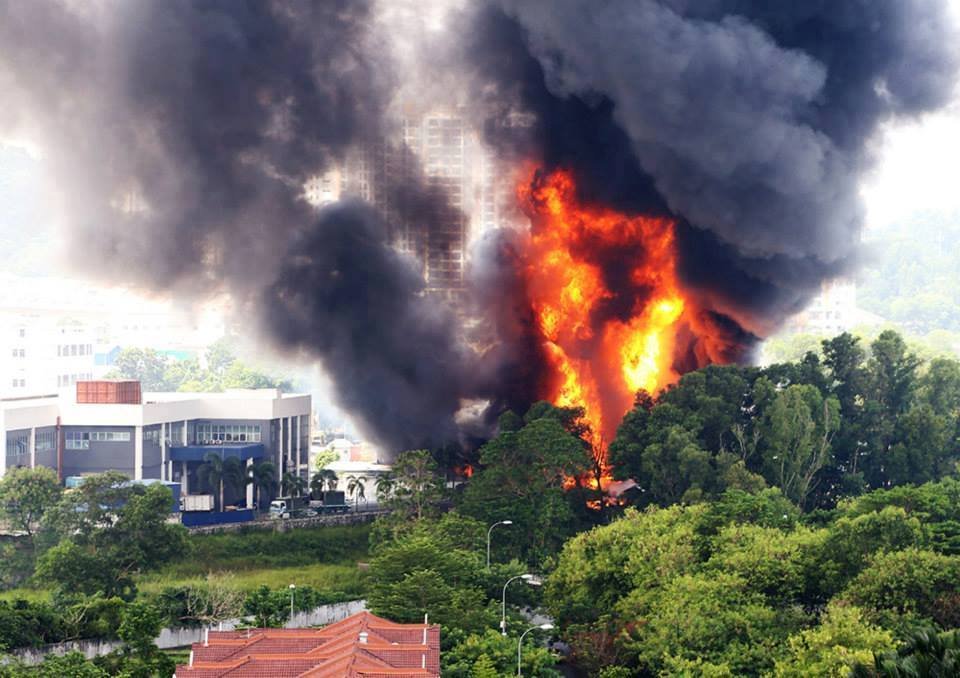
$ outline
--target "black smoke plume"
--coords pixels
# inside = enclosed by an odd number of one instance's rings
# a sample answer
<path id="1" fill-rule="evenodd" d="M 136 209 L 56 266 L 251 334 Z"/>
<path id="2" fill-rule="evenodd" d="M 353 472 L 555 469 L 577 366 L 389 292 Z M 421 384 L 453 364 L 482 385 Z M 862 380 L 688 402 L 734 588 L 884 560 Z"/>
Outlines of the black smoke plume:
<path id="1" fill-rule="evenodd" d="M 957 44 L 944 1 L 919 0 L 774 2 L 743 0 L 560 0 L 548 3 L 502 0 L 481 9 L 471 19 L 470 40 L 463 57 L 477 96 L 493 114 L 485 119 L 488 138 L 504 152 L 536 157 L 547 168 L 573 169 L 583 198 L 628 212 L 672 215 L 679 220 L 680 264 L 686 285 L 703 295 L 701 305 L 734 329 L 727 357 L 736 356 L 737 335 L 747 343 L 775 329 L 788 314 L 799 310 L 822 281 L 853 269 L 864 211 L 857 192 L 862 173 L 870 164 L 869 142 L 882 122 L 932 111 L 953 96 Z M 519 111 L 533 116 L 534 124 L 525 130 L 504 122 Z"/>

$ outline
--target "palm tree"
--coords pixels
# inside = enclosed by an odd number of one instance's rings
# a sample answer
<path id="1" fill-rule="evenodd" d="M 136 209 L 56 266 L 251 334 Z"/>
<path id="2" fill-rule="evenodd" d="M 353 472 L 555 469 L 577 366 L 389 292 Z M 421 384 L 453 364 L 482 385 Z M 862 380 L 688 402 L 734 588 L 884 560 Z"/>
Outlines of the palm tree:
<path id="1" fill-rule="evenodd" d="M 307 487 L 307 483 L 299 474 L 291 472 L 284 472 L 282 479 L 282 490 L 285 496 L 293 497 L 297 497 L 301 496 Z"/>
<path id="2" fill-rule="evenodd" d="M 956 630 L 937 633 L 936 629 L 925 629 L 914 633 L 899 650 L 874 655 L 872 665 L 858 664 L 853 667 L 850 673 L 851 678 L 942 678 L 960 675 L 960 631 Z"/>
<path id="3" fill-rule="evenodd" d="M 394 480 L 391 474 L 387 473 L 378 475 L 375 481 L 376 496 L 378 504 L 382 503 L 391 495 L 394 485 Z"/>
<path id="4" fill-rule="evenodd" d="M 317 495 L 321 494 L 325 490 L 335 490 L 339 480 L 335 472 L 329 469 L 321 469 L 312 476 L 310 483 L 310 489 L 312 494 Z"/>
<path id="5" fill-rule="evenodd" d="M 239 459 L 235 457 L 222 458 L 218 452 L 210 451 L 204 458 L 204 464 L 200 466 L 197 473 L 200 481 L 215 491 L 218 499 L 217 509 L 222 511 L 224 506 L 225 487 L 236 488 L 244 482 L 244 474 L 242 465 Z"/>
<path id="6" fill-rule="evenodd" d="M 261 497 L 264 492 L 268 495 L 272 493 L 276 485 L 275 472 L 275 468 L 271 461 L 263 461 L 252 465 L 247 469 L 246 484 L 253 484 L 255 495 L 255 502 L 258 508 L 261 508 Z"/>
<path id="7" fill-rule="evenodd" d="M 352 475 L 348 477 L 347 491 L 350 496 L 354 498 L 355 502 L 355 513 L 358 509 L 358 504 L 360 500 L 365 500 L 365 484 L 367 479 L 363 476 L 354 476 Z"/>

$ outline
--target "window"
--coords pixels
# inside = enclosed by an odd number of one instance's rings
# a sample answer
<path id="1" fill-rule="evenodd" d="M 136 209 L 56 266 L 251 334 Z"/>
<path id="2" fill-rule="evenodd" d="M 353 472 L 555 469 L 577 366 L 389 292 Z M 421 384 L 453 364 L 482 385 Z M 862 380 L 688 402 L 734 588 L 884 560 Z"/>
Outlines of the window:
<path id="1" fill-rule="evenodd" d="M 53 450 L 55 446 L 56 434 L 56 430 L 50 429 L 52 430 L 37 430 L 36 434 L 35 443 L 36 451 L 41 452 Z"/>
<path id="2" fill-rule="evenodd" d="M 129 432 L 111 431 L 97 431 L 89 433 L 90 440 L 100 442 L 130 442 L 131 437 Z"/>
<path id="3" fill-rule="evenodd" d="M 17 358 L 25 358 L 25 348 L 12 348 L 12 357 Z"/>
<path id="4" fill-rule="evenodd" d="M 160 437 L 161 432 L 159 427 L 152 428 L 145 428 L 143 432 L 143 443 L 151 443 L 155 445 L 160 445 Z"/>
<path id="5" fill-rule="evenodd" d="M 89 449 L 90 445 L 90 432 L 68 431 L 65 436 L 65 448 L 69 450 L 76 450 Z"/>
<path id="6" fill-rule="evenodd" d="M 6 455 L 8 458 L 15 457 L 26 454 L 29 450 L 29 431 L 23 431 L 21 432 L 8 432 L 6 440 Z"/>
<path id="7" fill-rule="evenodd" d="M 19 328 L 18 333 L 18 334 L 20 338 L 24 338 L 25 336 L 25 328 Z"/>
<path id="8" fill-rule="evenodd" d="M 197 425 L 197 441 L 201 444 L 212 444 L 224 442 L 261 442 L 261 428 L 259 424 L 253 425 L 248 424 L 232 425 L 201 423 Z"/>

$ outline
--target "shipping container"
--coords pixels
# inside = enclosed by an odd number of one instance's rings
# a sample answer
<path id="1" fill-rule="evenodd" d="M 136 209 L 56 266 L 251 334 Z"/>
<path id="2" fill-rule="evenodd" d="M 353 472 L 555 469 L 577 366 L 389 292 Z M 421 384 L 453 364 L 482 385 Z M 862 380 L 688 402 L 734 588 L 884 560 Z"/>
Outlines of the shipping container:
<path id="1" fill-rule="evenodd" d="M 214 495 L 206 494 L 204 495 L 181 495 L 181 512 L 212 511 L 214 507 Z"/>
<path id="2" fill-rule="evenodd" d="M 98 380 L 96 381 L 77 381 L 76 386 L 76 401 L 80 404 L 142 404 L 141 383 L 135 380 Z"/>

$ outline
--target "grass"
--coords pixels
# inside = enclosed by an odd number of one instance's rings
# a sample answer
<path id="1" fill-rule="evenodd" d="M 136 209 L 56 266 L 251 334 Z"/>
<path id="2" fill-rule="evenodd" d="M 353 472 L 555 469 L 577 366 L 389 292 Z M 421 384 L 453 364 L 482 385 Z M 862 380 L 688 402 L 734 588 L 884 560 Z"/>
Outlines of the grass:
<path id="1" fill-rule="evenodd" d="M 291 583 L 301 586 L 309 586 L 321 591 L 334 592 L 342 592 L 344 600 L 354 599 L 363 595 L 365 588 L 365 579 L 364 574 L 355 563 L 334 564 L 316 563 L 311 565 L 217 570 L 213 568 L 209 571 L 216 574 L 229 573 L 233 575 L 236 586 L 242 590 L 249 591 L 263 585 L 273 589 L 286 587 Z M 178 587 L 203 581 L 205 575 L 196 574 L 187 576 L 179 576 L 164 572 L 142 575 L 138 581 L 138 590 L 144 593 L 158 593 L 168 587 Z"/>
<path id="2" fill-rule="evenodd" d="M 144 573 L 137 578 L 138 590 L 144 593 L 158 593 L 168 587 L 177 587 L 201 581 L 209 574 L 232 574 L 236 584 L 241 590 L 252 590 L 262 585 L 275 589 L 284 588 L 291 583 L 301 586 L 309 586 L 323 592 L 342 594 L 343 601 L 364 596 L 366 576 L 356 563 L 366 560 L 368 556 L 369 525 L 327 526 L 297 529 L 282 533 L 260 530 L 246 530 L 241 532 L 206 535 L 198 534 L 189 536 L 190 550 L 183 557 L 155 571 Z M 0 600 L 26 599 L 35 602 L 49 602 L 52 592 L 46 589 L 16 588 L 0 592 Z"/>
<path id="3" fill-rule="evenodd" d="M 320 591 L 342 593 L 345 600 L 362 596 L 365 589 L 365 578 L 357 563 L 368 557 L 369 525 L 354 526 L 331 526 L 297 529 L 282 533 L 258 530 L 208 535 L 191 535 L 190 540 L 190 553 L 182 559 L 169 564 L 159 571 L 142 575 L 138 580 L 138 588 L 145 593 L 156 593 L 167 587 L 177 587 L 202 580 L 209 574 L 232 574 L 239 589 L 250 590 L 265 585 L 271 588 L 285 587 L 290 583 L 312 587 Z"/>

